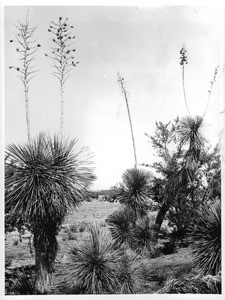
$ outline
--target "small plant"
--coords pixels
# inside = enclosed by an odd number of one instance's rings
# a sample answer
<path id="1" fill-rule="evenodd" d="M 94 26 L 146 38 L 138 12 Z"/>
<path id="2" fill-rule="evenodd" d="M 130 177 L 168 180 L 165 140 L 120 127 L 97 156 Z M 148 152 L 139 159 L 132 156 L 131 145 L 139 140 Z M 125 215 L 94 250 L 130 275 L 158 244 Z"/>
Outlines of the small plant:
<path id="1" fill-rule="evenodd" d="M 156 242 L 155 233 L 154 229 L 153 224 L 149 216 L 145 216 L 143 219 L 139 219 L 136 224 L 133 238 L 136 252 L 140 254 L 146 254 L 152 256 L 154 256 L 156 249 Z"/>
<path id="2" fill-rule="evenodd" d="M 74 246 L 71 251 L 71 255 L 72 263 L 67 268 L 67 273 L 64 279 L 66 283 L 67 289 L 71 291 L 79 287 L 80 293 L 89 294 L 111 294 L 116 293 L 116 289 L 118 284 L 118 262 L 122 252 L 114 249 L 113 244 L 109 237 L 105 231 L 101 231 L 99 227 L 95 224 L 90 229 L 89 234 L 89 238 L 81 243 Z"/>
<path id="3" fill-rule="evenodd" d="M 114 241 L 116 247 L 120 247 L 123 244 L 128 245 L 132 245 L 132 243 L 134 231 L 129 215 L 127 214 L 125 210 L 118 210 L 109 215 L 107 219 L 106 218 L 106 222 L 109 226 L 109 229 L 112 237 Z"/>
<path id="4" fill-rule="evenodd" d="M 142 269 L 142 264 L 134 258 L 134 259 L 130 258 L 125 252 L 120 259 L 119 272 L 118 278 L 120 290 L 119 293 L 122 294 L 132 294 L 141 292 L 144 283 L 143 279 L 141 275 Z"/>

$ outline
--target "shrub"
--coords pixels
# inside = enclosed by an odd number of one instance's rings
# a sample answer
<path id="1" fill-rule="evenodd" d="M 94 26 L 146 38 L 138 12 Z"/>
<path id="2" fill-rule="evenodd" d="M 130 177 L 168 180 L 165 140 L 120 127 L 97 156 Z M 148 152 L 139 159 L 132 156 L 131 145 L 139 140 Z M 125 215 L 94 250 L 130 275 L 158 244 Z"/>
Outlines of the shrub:
<path id="1" fill-rule="evenodd" d="M 186 293 L 197 294 L 220 294 L 221 292 L 221 275 L 220 273 L 216 276 L 207 275 L 209 276 L 203 276 L 199 275 L 194 277 L 188 277 L 180 279 L 177 279 L 173 277 L 168 280 L 167 281 L 162 289 L 161 289 L 157 292 L 161 294 L 163 293 L 176 294 Z"/>
<path id="2" fill-rule="evenodd" d="M 142 267 L 141 263 L 140 262 L 136 260 L 136 258 L 132 259 L 126 254 L 124 253 L 121 258 L 120 260 L 119 273 L 118 277 L 119 285 L 119 293 L 122 294 L 131 294 L 138 293 L 142 288 L 144 283 L 141 275 Z"/>
<path id="3" fill-rule="evenodd" d="M 24 272 L 20 272 L 15 279 L 13 279 L 10 287 L 8 291 L 8 294 L 13 295 L 31 295 L 36 294 L 35 288 L 34 285 L 34 281 L 29 275 Z"/>
<path id="4" fill-rule="evenodd" d="M 67 290 L 71 291 L 75 289 L 78 293 L 87 294 L 111 294 L 116 293 L 117 289 L 116 288 L 118 284 L 118 262 L 121 255 L 121 251 L 114 248 L 111 240 L 105 231 L 100 231 L 99 227 L 95 224 L 90 229 L 89 238 L 81 243 L 74 246 L 71 251 L 71 257 L 72 263 L 67 268 L 67 273 L 64 279 L 64 283 Z"/>
<path id="5" fill-rule="evenodd" d="M 151 255 L 149 256 L 154 256 L 154 254 L 156 250 L 156 242 L 157 242 L 154 229 L 153 227 L 153 223 L 148 215 L 144 217 L 145 218 L 139 219 L 136 223 L 133 237 L 133 241 L 134 249 L 135 249 L 137 253 Z"/>
<path id="6" fill-rule="evenodd" d="M 192 226 L 192 232 L 190 233 L 193 241 L 193 250 L 194 260 L 202 275 L 214 275 L 218 273 L 221 269 L 221 206 L 220 202 L 216 202 L 209 207 L 205 206 L 200 210 L 197 214 L 196 220 Z"/>

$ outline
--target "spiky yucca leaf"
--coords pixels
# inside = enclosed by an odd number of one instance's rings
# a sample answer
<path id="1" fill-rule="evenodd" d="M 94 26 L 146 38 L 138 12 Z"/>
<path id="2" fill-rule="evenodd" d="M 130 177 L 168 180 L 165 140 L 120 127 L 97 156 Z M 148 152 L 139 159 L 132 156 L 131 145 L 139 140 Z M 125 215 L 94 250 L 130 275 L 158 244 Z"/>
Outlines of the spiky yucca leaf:
<path id="1" fill-rule="evenodd" d="M 148 213 L 146 212 L 150 209 L 149 196 L 149 188 L 151 183 L 152 177 L 151 173 L 145 170 L 133 168 L 134 169 L 127 169 L 122 176 L 123 183 L 121 187 L 119 198 L 120 203 L 124 204 L 126 208 L 127 212 L 135 221 L 138 217 L 142 217 Z"/>
<path id="2" fill-rule="evenodd" d="M 186 278 L 177 279 L 173 277 L 167 280 L 163 288 L 158 291 L 157 293 L 162 294 L 187 294 L 185 293 L 192 294 L 220 294 L 221 292 L 221 274 L 217 274 L 216 276 L 203 276 L 199 275 L 194 277 L 189 276 Z"/>
<path id="3" fill-rule="evenodd" d="M 204 275 L 214 275 L 218 273 L 221 269 L 221 205 L 220 200 L 208 207 L 203 207 L 197 214 L 196 220 L 192 226 L 191 232 L 190 234 L 194 242 L 193 245 L 193 250 L 194 258 L 196 265 L 200 271 Z"/>
<path id="4" fill-rule="evenodd" d="M 88 294 L 112 294 L 117 292 L 118 281 L 119 261 L 122 252 L 119 250 L 114 248 L 112 241 L 105 231 L 101 230 L 95 223 L 90 229 L 90 234 L 88 239 L 74 246 L 71 251 L 71 255 L 72 263 L 67 268 L 67 274 L 64 281 L 67 282 L 67 287 L 72 291 L 76 285 L 80 288 L 81 293 Z"/>
<path id="5" fill-rule="evenodd" d="M 114 212 L 110 215 L 107 217 L 106 222 L 109 226 L 109 229 L 113 239 L 116 247 L 120 247 L 123 244 L 130 245 L 132 242 L 134 231 L 129 214 L 123 209 L 124 210 L 119 210 Z"/>

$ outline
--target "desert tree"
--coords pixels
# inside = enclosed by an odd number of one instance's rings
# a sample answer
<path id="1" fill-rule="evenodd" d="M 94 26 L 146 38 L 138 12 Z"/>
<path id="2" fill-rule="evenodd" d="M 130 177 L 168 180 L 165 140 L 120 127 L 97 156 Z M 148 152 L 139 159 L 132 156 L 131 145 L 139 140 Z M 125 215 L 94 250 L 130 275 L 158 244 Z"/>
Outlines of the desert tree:
<path id="1" fill-rule="evenodd" d="M 15 25 L 17 31 L 14 39 L 10 39 L 10 43 L 17 44 L 15 49 L 19 56 L 20 64 L 16 65 L 9 66 L 10 69 L 14 69 L 18 73 L 17 77 L 22 81 L 24 89 L 25 101 L 26 122 L 27 128 L 27 132 L 28 140 L 31 141 L 30 117 L 29 104 L 29 86 L 30 82 L 34 77 L 36 72 L 38 71 L 36 66 L 34 64 L 35 59 L 37 50 L 41 47 L 41 44 L 36 42 L 38 41 L 34 38 L 34 34 L 36 30 L 36 27 L 31 27 L 28 18 L 28 10 L 25 21 L 18 21 L 18 25 Z"/>
<path id="2" fill-rule="evenodd" d="M 36 290 L 40 293 L 49 293 L 51 286 L 51 277 L 58 248 L 57 237 L 58 231 L 68 212 L 72 209 L 76 208 L 80 204 L 88 186 L 94 180 L 93 169 L 90 159 L 90 154 L 87 148 L 74 149 L 78 140 L 66 140 L 56 136 L 53 138 L 44 134 L 40 134 L 37 138 L 33 139 L 29 142 L 18 145 L 12 144 L 8 145 L 6 152 L 9 157 L 16 161 L 13 175 L 5 177 L 5 208 L 12 222 L 21 222 L 28 223 L 34 237 L 33 241 L 35 252 L 36 275 L 35 286 Z"/>
<path id="3" fill-rule="evenodd" d="M 137 158 L 135 142 L 134 136 L 133 129 L 132 121 L 129 107 L 128 98 L 128 91 L 127 91 L 125 86 L 124 79 L 119 73 L 117 73 L 118 77 L 118 82 L 121 89 L 122 94 L 124 97 L 126 104 L 127 110 L 129 121 L 131 132 L 132 141 L 133 145 L 134 157 L 135 164 L 134 167 L 137 168 Z"/>
<path id="4" fill-rule="evenodd" d="M 46 53 L 45 56 L 49 57 L 53 61 L 53 65 L 52 65 L 55 70 L 52 74 L 58 79 L 60 88 L 60 99 L 61 103 L 60 122 L 60 134 L 63 135 L 64 117 L 64 97 L 65 85 L 70 76 L 70 72 L 80 63 L 77 61 L 75 61 L 75 53 L 76 49 L 74 47 L 74 43 L 75 35 L 73 35 L 72 29 L 75 27 L 69 23 L 67 17 L 64 21 L 60 16 L 57 22 L 51 21 L 48 31 L 52 36 L 51 41 L 52 39 L 53 45 L 50 49 L 51 49 L 51 53 L 49 54 Z"/>
<path id="5" fill-rule="evenodd" d="M 202 117 L 192 117 L 188 116 L 179 120 L 178 118 L 171 123 L 164 124 L 161 122 L 156 122 L 156 130 L 154 136 L 147 135 L 161 160 L 153 164 L 152 167 L 156 170 L 160 177 L 153 181 L 153 199 L 160 202 L 160 207 L 155 220 L 155 228 L 158 233 L 167 212 L 171 212 L 175 209 L 183 219 L 180 209 L 182 205 L 183 208 L 186 200 L 185 207 L 190 208 L 190 212 L 195 203 L 194 198 L 199 186 L 199 178 L 197 181 L 197 175 L 199 176 L 200 167 L 205 163 L 206 155 L 206 141 L 203 135 L 202 131 L 204 123 Z"/>

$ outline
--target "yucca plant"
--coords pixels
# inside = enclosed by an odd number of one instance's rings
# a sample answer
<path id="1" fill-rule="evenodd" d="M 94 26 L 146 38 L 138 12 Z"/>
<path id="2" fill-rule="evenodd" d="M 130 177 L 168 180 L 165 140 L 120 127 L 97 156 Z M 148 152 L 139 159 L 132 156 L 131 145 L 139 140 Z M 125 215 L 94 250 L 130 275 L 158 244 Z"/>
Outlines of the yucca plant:
<path id="1" fill-rule="evenodd" d="M 130 216 L 131 220 L 134 222 L 139 218 L 141 218 L 146 215 L 151 206 L 151 202 L 149 200 L 149 193 L 152 177 L 151 173 L 143 169 L 131 168 L 133 169 L 128 169 L 123 173 L 122 178 L 122 184 L 120 188 L 120 193 L 118 198 L 120 203 L 124 205 L 126 213 Z"/>
<path id="2" fill-rule="evenodd" d="M 183 146 L 187 145 L 188 148 L 184 156 L 184 158 L 186 161 L 186 168 L 192 169 L 198 164 L 202 157 L 204 153 L 204 149 L 206 141 L 202 134 L 202 130 L 204 125 L 203 118 L 199 116 L 194 117 L 186 116 L 181 119 L 179 123 L 178 135 L 180 143 Z"/>
<path id="3" fill-rule="evenodd" d="M 51 283 L 51 276 L 58 248 L 56 236 L 59 228 L 68 212 L 78 206 L 88 186 L 94 179 L 93 171 L 90 160 L 90 154 L 85 147 L 75 152 L 74 150 L 77 140 L 67 140 L 56 137 L 52 138 L 48 135 L 40 134 L 37 138 L 33 139 L 29 142 L 18 145 L 12 144 L 8 146 L 6 152 L 8 156 L 16 162 L 14 166 L 15 171 L 12 176 L 8 176 L 6 171 L 5 182 L 5 208 L 12 221 L 28 223 L 34 236 L 35 259 L 36 267 L 36 280 L 35 285 L 38 292 L 43 293 L 49 292 Z"/>
<path id="4" fill-rule="evenodd" d="M 101 230 L 97 224 L 95 224 L 90 227 L 89 238 L 78 244 L 74 245 L 71 251 L 71 264 L 67 268 L 64 280 L 67 289 L 74 290 L 77 286 L 80 294 L 112 294 L 116 293 L 118 288 L 119 261 L 122 254 L 121 250 L 115 248 L 112 241 L 105 230 Z"/>
<path id="5" fill-rule="evenodd" d="M 206 275 L 216 275 L 221 269 L 221 207 L 220 200 L 208 207 L 206 206 L 199 210 L 196 218 L 192 226 L 190 234 L 193 241 L 193 253 L 196 266 L 200 269 L 201 274 Z"/>
<path id="6" fill-rule="evenodd" d="M 137 220 L 135 227 L 133 238 L 136 252 L 140 254 L 146 255 L 150 255 L 150 256 L 154 255 L 154 254 L 156 250 L 156 244 L 157 242 L 155 234 L 154 225 L 153 221 L 151 220 L 149 216 L 145 216 L 144 218 Z"/>
<path id="7" fill-rule="evenodd" d="M 134 230 L 134 228 L 129 215 L 124 209 L 122 209 L 112 213 L 112 214 L 107 217 L 106 222 L 109 226 L 109 228 L 112 238 L 113 238 L 115 247 L 120 247 L 123 245 L 132 245 Z"/>

